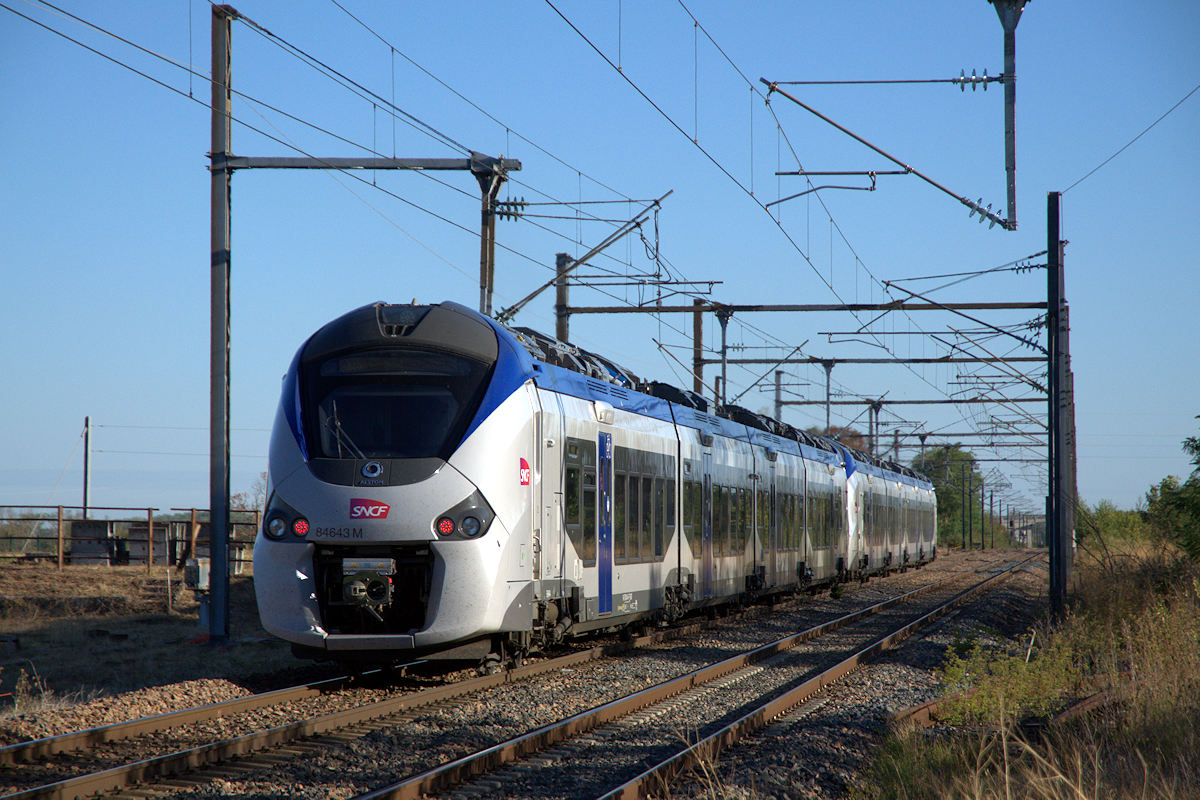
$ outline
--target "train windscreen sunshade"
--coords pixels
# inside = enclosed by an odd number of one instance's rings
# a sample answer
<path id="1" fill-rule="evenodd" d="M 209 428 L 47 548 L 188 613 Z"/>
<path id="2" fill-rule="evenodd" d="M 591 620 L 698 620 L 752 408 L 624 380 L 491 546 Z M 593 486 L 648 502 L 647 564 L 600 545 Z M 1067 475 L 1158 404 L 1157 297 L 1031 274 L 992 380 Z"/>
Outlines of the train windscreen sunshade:
<path id="1" fill-rule="evenodd" d="M 318 458 L 369 459 L 449 457 L 481 400 L 490 368 L 489 364 L 454 354 L 409 348 L 367 350 L 334 356 L 324 361 L 309 382 L 306 407 L 307 426 Z"/>

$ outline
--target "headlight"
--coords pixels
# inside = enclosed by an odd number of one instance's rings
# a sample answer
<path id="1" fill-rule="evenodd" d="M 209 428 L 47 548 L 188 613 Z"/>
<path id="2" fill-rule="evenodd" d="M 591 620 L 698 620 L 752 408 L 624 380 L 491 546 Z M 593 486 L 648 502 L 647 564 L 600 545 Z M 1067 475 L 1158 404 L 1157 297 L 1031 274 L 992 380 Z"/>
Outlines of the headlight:
<path id="1" fill-rule="evenodd" d="M 440 540 L 460 541 L 478 539 L 487 534 L 496 515 L 477 489 L 471 495 L 436 517 L 432 522 L 432 533 Z"/>
<path id="2" fill-rule="evenodd" d="M 303 518 L 299 518 L 293 522 L 292 529 L 294 534 L 299 537 L 305 537 L 309 531 L 309 524 L 307 520 Z"/>
<path id="3" fill-rule="evenodd" d="M 288 527 L 287 523 L 282 516 L 272 516 L 267 522 L 265 528 L 265 532 L 268 537 L 275 539 L 280 539 L 287 534 Z"/>

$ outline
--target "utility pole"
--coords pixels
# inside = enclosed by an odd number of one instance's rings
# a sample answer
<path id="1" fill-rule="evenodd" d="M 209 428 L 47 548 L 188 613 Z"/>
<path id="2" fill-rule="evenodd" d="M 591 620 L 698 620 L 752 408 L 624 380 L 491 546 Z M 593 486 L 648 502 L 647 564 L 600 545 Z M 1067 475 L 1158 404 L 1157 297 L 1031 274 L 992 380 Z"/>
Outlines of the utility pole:
<path id="1" fill-rule="evenodd" d="M 774 418 L 779 421 L 782 421 L 782 382 L 783 372 L 780 370 L 775 370 L 775 379 L 774 396 L 775 400 L 774 405 Z"/>
<path id="2" fill-rule="evenodd" d="M 90 437 L 91 431 L 90 416 L 85 416 L 84 427 L 84 454 L 83 477 L 83 492 L 82 496 L 83 518 L 87 520 L 89 511 L 90 483 L 90 470 L 91 450 Z"/>
<path id="3" fill-rule="evenodd" d="M 980 531 L 980 550 L 985 549 L 986 518 L 985 516 L 987 508 L 985 489 L 985 481 L 983 476 L 981 475 L 980 495 L 981 499 L 980 520 L 981 520 Z"/>
<path id="4" fill-rule="evenodd" d="M 488 317 L 492 317 L 492 302 L 494 286 L 496 210 L 496 198 L 505 179 L 503 171 L 474 172 L 481 190 L 480 292 L 480 313 Z"/>
<path id="5" fill-rule="evenodd" d="M 1008 216 L 1009 230 L 1015 230 L 1017 226 L 1015 176 L 1015 88 L 1016 81 L 1015 58 L 1015 32 L 1027 0 L 989 0 L 994 6 L 1004 30 L 1004 64 L 1005 122 L 1005 154 Z"/>
<path id="6" fill-rule="evenodd" d="M 826 394 L 825 403 L 826 417 L 825 436 L 831 436 L 831 373 L 835 363 L 831 360 L 826 360 L 821 362 L 826 374 Z"/>
<path id="7" fill-rule="evenodd" d="M 1052 613 L 1059 617 L 1065 611 L 1065 597 L 1073 551 L 1073 533 L 1071 525 L 1075 494 L 1073 467 L 1074 456 L 1073 411 L 1070 388 L 1068 341 L 1060 209 L 1061 193 L 1051 191 L 1048 195 L 1047 220 L 1048 279 L 1048 299 L 1047 308 L 1049 398 L 1048 407 L 1049 438 L 1048 445 L 1049 490 L 1046 506 L 1046 535 L 1050 558 L 1050 600 Z"/>
<path id="8" fill-rule="evenodd" d="M 969 506 L 973 503 L 974 492 L 973 479 L 973 465 L 968 465 L 967 488 L 967 493 L 966 495 L 968 504 L 966 509 L 967 523 L 967 538 L 969 543 L 967 549 L 971 549 L 973 545 L 973 515 Z"/>
<path id="9" fill-rule="evenodd" d="M 212 22 L 211 224 L 210 323 L 210 466 L 209 477 L 210 543 L 210 583 L 209 642 L 221 645 L 229 639 L 229 580 L 228 543 L 230 512 L 229 368 L 230 276 L 231 241 L 230 232 L 230 169 L 228 165 L 231 131 L 231 26 L 238 13 L 231 6 L 213 6 Z"/>
<path id="10" fill-rule="evenodd" d="M 231 177 L 234 170 L 251 168 L 344 170 L 357 169 L 446 170 L 468 170 L 476 177 L 482 192 L 481 267 L 481 312 L 489 314 L 494 276 L 494 252 L 496 197 L 508 171 L 522 168 L 516 159 L 492 158 L 472 151 L 468 158 L 449 159 L 262 157 L 231 157 L 231 26 L 240 14 L 230 5 L 214 5 L 212 12 L 212 108 L 210 166 L 211 173 L 210 294 L 210 462 L 209 466 L 211 559 L 210 570 L 210 642 L 221 643 L 229 638 L 229 583 L 228 540 L 230 529 L 229 480 L 229 413 L 231 214 Z"/>
<path id="11" fill-rule="evenodd" d="M 961 500 L 960 519 L 962 540 L 964 549 L 968 549 L 967 530 L 967 519 L 968 515 L 967 508 L 967 477 L 966 473 L 967 467 L 966 463 L 962 463 L 960 471 L 960 490 Z"/>
<path id="12" fill-rule="evenodd" d="M 994 490 L 990 496 L 990 500 L 991 504 L 989 512 L 989 520 L 991 528 L 991 545 L 994 550 L 995 546 L 994 538 L 995 520 L 995 503 Z"/>
<path id="13" fill-rule="evenodd" d="M 719 405 L 723 407 L 725 405 L 727 386 L 727 324 L 733 313 L 726 309 L 718 308 L 716 313 L 721 327 L 721 372 L 720 391 L 716 399 Z"/>
<path id="14" fill-rule="evenodd" d="M 556 338 L 560 341 L 569 342 L 569 316 L 567 312 L 568 302 L 568 279 L 566 269 L 571 260 L 567 253 L 557 253 L 556 258 L 556 302 L 555 307 L 556 329 Z"/>
<path id="15" fill-rule="evenodd" d="M 693 390 L 697 395 L 702 395 L 704 391 L 703 372 L 704 367 L 703 352 L 703 311 L 704 301 L 698 298 L 693 300 Z"/>

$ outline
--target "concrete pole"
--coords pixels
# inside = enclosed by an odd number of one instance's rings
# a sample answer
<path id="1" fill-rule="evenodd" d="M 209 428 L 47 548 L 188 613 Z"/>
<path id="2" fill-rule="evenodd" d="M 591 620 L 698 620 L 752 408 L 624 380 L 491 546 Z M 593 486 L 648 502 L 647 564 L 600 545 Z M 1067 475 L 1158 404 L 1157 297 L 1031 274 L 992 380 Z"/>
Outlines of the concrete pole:
<path id="1" fill-rule="evenodd" d="M 90 434 L 91 430 L 90 421 L 90 416 L 85 416 L 84 429 L 84 456 L 82 502 L 82 515 L 84 520 L 88 519 L 89 509 L 90 487 L 91 470 L 90 469 L 91 455 Z"/>
<path id="2" fill-rule="evenodd" d="M 720 392 L 718 398 L 720 406 L 724 406 L 726 402 L 727 382 L 727 324 L 733 313 L 721 309 L 716 311 L 721 328 L 721 371 Z"/>
<path id="3" fill-rule="evenodd" d="M 556 328 L 556 339 L 565 342 L 569 341 L 569 316 L 567 312 L 569 301 L 567 276 L 565 269 L 571 260 L 569 254 L 559 252 L 556 256 L 556 302 L 555 306 Z"/>
<path id="4" fill-rule="evenodd" d="M 774 418 L 778 421 L 782 421 L 782 380 L 783 372 L 778 369 L 775 373 L 774 413 Z"/>
<path id="5" fill-rule="evenodd" d="M 973 516 L 970 512 L 970 504 L 973 503 L 974 490 L 973 479 L 973 467 L 968 467 L 967 486 L 967 498 L 968 504 L 965 510 L 967 521 L 967 532 L 968 550 L 973 544 Z"/>
<path id="6" fill-rule="evenodd" d="M 1017 226 L 1015 176 L 1015 89 L 1016 81 L 1015 58 L 1015 32 L 1027 0 L 990 0 L 993 4 L 1004 30 L 1004 80 L 1005 102 L 1005 161 L 1006 165 L 1008 220 L 1010 230 L 1015 230 Z"/>
<path id="7" fill-rule="evenodd" d="M 831 436 L 831 373 L 835 363 L 831 360 L 821 362 L 826 374 L 826 417 L 825 436 Z"/>
<path id="8" fill-rule="evenodd" d="M 214 6 L 212 13 L 212 104 L 211 195 L 210 460 L 210 624 L 209 641 L 214 644 L 224 643 L 229 637 L 229 583 L 228 544 L 230 511 L 229 496 L 229 410 L 230 232 L 230 170 L 227 163 L 231 136 L 231 23 L 238 13 L 229 6 Z"/>
<path id="9" fill-rule="evenodd" d="M 967 464 L 961 464 L 960 477 L 961 508 L 960 513 L 961 532 L 964 550 L 967 548 L 967 517 L 968 517 L 966 500 L 967 496 L 967 474 L 966 476 Z"/>

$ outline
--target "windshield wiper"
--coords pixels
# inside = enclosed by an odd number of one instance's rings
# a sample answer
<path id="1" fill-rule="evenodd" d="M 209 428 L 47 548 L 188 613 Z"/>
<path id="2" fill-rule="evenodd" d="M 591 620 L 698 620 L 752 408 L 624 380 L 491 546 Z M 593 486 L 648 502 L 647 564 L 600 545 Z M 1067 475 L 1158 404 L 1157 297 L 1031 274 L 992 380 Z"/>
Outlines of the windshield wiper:
<path id="1" fill-rule="evenodd" d="M 326 427 L 330 429 L 334 434 L 338 447 L 338 457 L 342 459 L 342 445 L 344 444 L 352 456 L 358 459 L 365 459 L 365 456 L 345 431 L 339 420 L 336 403 L 335 399 L 332 404 L 333 415 L 326 418 Z"/>

